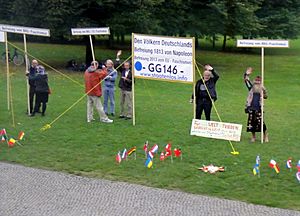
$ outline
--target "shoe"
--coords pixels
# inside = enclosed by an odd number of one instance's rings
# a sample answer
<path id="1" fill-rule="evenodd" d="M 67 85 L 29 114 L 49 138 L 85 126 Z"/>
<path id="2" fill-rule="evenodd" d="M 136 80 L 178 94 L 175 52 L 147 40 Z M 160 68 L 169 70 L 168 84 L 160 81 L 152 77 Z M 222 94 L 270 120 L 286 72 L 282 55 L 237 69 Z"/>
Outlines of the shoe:
<path id="1" fill-rule="evenodd" d="M 45 116 L 45 113 L 40 114 L 43 116 Z"/>
<path id="2" fill-rule="evenodd" d="M 126 116 L 125 119 L 126 120 L 128 120 L 132 118 L 130 116 Z"/>
<path id="3" fill-rule="evenodd" d="M 256 138 L 254 137 L 252 137 L 251 140 L 252 143 L 256 141 Z"/>
<path id="4" fill-rule="evenodd" d="M 110 113 L 112 114 L 110 115 L 114 117 L 116 115 L 114 113 Z"/>
<path id="5" fill-rule="evenodd" d="M 105 113 L 108 117 L 109 114 L 106 112 Z"/>
<path id="6" fill-rule="evenodd" d="M 108 118 L 106 119 L 101 119 L 100 121 L 104 123 L 113 123 L 113 120 L 112 120 Z"/>
<path id="7" fill-rule="evenodd" d="M 125 118 L 125 116 L 124 115 L 120 115 L 119 118 Z"/>

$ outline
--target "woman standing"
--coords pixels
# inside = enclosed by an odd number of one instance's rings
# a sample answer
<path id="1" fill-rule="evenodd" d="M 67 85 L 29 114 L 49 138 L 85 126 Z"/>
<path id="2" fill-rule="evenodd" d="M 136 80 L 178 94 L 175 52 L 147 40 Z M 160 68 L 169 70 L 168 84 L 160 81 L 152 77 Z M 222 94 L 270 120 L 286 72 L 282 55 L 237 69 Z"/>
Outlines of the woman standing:
<path id="1" fill-rule="evenodd" d="M 252 134 L 251 142 L 255 142 L 256 141 L 256 137 L 255 133 L 257 132 L 261 132 L 261 107 L 262 101 L 263 99 L 267 99 L 267 92 L 261 81 L 261 77 L 259 76 L 256 77 L 252 83 L 250 80 L 250 75 L 253 71 L 253 68 L 249 67 L 246 71 L 244 75 L 244 79 L 246 86 L 247 87 L 249 91 L 246 104 L 245 112 L 248 113 L 247 132 L 251 132 Z M 263 133 L 264 142 L 269 142 L 269 140 L 267 130 L 267 128 L 264 121 L 263 124 Z"/>

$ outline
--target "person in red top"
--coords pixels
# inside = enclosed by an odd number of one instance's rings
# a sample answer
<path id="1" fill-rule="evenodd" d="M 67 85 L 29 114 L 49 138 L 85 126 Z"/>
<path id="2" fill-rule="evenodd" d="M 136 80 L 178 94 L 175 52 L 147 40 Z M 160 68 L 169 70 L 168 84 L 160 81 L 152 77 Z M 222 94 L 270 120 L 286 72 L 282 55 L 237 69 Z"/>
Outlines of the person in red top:
<path id="1" fill-rule="evenodd" d="M 97 68 L 99 65 L 97 61 L 93 61 L 90 67 L 86 70 L 84 75 L 85 83 L 85 91 L 87 94 L 87 122 L 92 122 L 90 121 L 94 120 L 93 115 L 93 107 L 95 106 L 96 109 L 100 117 L 100 121 L 106 123 L 111 123 L 114 121 L 110 119 L 109 119 L 105 113 L 103 109 L 103 107 L 100 98 L 102 95 L 101 82 L 107 75 L 107 71 L 105 67 L 104 66 L 101 70 Z"/>

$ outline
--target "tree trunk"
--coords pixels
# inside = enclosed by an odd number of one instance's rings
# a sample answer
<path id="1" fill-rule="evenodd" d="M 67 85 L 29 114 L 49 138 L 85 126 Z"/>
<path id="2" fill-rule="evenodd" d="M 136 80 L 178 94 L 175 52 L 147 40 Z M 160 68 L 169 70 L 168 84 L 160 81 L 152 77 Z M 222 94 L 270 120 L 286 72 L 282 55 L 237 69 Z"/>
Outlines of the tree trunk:
<path id="1" fill-rule="evenodd" d="M 125 34 L 123 32 L 121 35 L 121 44 L 124 45 L 125 43 Z"/>
<path id="2" fill-rule="evenodd" d="M 225 51 L 226 47 L 226 40 L 227 42 L 226 34 L 224 34 L 223 40 L 222 51 Z"/>
<path id="3" fill-rule="evenodd" d="M 213 50 L 215 48 L 216 36 L 217 35 L 213 34 L 212 39 L 212 44 Z"/>
<path id="4" fill-rule="evenodd" d="M 199 47 L 198 34 L 195 34 L 195 48 L 197 49 Z"/>

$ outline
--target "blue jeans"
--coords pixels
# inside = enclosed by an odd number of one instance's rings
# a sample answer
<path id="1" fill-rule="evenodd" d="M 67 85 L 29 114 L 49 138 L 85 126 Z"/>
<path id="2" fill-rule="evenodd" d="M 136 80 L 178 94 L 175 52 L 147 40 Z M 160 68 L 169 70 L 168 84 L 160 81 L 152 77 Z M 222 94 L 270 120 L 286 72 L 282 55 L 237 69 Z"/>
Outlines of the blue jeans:
<path id="1" fill-rule="evenodd" d="M 108 98 L 110 101 L 110 112 L 111 114 L 115 114 L 115 100 L 114 96 L 115 92 L 115 88 L 109 88 L 105 87 L 104 90 L 104 112 L 107 113 L 108 113 Z"/>

